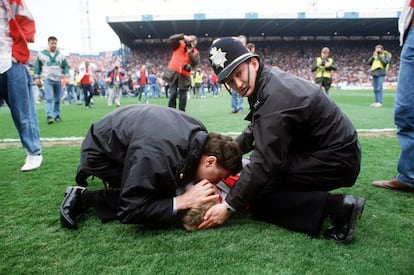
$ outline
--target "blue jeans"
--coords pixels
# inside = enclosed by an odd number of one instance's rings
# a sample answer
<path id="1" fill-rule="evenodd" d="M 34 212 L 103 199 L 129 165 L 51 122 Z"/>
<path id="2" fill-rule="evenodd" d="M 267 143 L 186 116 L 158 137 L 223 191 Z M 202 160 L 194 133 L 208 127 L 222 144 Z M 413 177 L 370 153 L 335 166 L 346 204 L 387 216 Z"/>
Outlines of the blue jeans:
<path id="1" fill-rule="evenodd" d="M 232 95 L 231 99 L 231 103 L 232 111 L 235 112 L 243 112 L 244 110 L 244 98 L 237 93 L 236 91 L 232 90 L 231 91 L 231 95 Z"/>
<path id="2" fill-rule="evenodd" d="M 383 103 L 383 84 L 385 77 L 386 76 L 373 76 L 373 82 L 374 94 L 375 102 L 378 103 Z"/>
<path id="3" fill-rule="evenodd" d="M 77 97 L 76 93 L 76 89 L 75 85 L 71 84 L 68 84 L 67 87 L 67 99 L 69 104 L 71 104 L 73 100 L 74 101 L 76 102 L 76 97 Z"/>
<path id="4" fill-rule="evenodd" d="M 58 116 L 60 116 L 60 101 L 61 85 L 61 81 L 57 81 L 49 80 L 45 79 L 44 82 L 45 101 L 46 117 L 49 117 L 54 118 Z"/>
<path id="5" fill-rule="evenodd" d="M 148 100 L 148 86 L 146 85 L 141 85 L 138 90 L 138 101 L 141 102 L 142 96 L 143 92 L 144 94 L 144 99 L 146 103 Z"/>
<path id="6" fill-rule="evenodd" d="M 34 99 L 32 89 L 33 81 L 29 74 L 25 65 L 18 63 L 13 63 L 11 68 L 3 74 L 0 74 L 0 98 L 4 100 L 9 106 L 14 123 L 19 135 L 22 145 L 26 149 L 28 154 L 32 155 L 41 154 L 40 135 L 37 113 L 35 107 Z"/>
<path id="7" fill-rule="evenodd" d="M 398 80 L 398 85 L 395 98 L 394 121 L 397 127 L 397 135 L 400 145 L 400 152 L 397 169 L 398 171 L 397 179 L 402 182 L 414 187 L 414 82 L 412 78 L 414 74 L 414 26 L 409 31 L 403 46 L 400 58 L 400 66 Z"/>

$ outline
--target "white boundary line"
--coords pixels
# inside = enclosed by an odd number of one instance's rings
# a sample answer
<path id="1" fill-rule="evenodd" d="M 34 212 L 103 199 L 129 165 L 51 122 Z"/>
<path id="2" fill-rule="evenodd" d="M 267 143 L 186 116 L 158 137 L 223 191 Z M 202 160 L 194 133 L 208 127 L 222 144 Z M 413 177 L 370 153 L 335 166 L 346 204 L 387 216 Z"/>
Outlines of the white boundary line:
<path id="1" fill-rule="evenodd" d="M 62 138 L 53 137 L 49 138 L 40 138 L 41 143 L 43 141 L 80 141 L 84 139 L 84 137 L 64 137 Z M 20 142 L 20 139 L 6 138 L 4 139 L 0 139 L 0 143 L 9 143 Z"/>
<path id="2" fill-rule="evenodd" d="M 53 141 L 57 142 L 62 141 L 60 142 L 67 141 L 81 141 L 85 138 L 83 137 L 64 137 L 62 138 L 53 137 L 49 138 L 40 138 L 41 142 Z M 359 133 L 377 133 L 392 132 L 396 132 L 396 128 L 386 128 L 382 129 L 360 129 L 356 131 Z M 20 142 L 20 139 L 6 138 L 4 139 L 0 139 L 0 143 L 13 143 Z M 240 132 L 228 132 L 226 133 L 221 133 L 223 134 L 231 136 L 236 136 L 240 134 Z"/>

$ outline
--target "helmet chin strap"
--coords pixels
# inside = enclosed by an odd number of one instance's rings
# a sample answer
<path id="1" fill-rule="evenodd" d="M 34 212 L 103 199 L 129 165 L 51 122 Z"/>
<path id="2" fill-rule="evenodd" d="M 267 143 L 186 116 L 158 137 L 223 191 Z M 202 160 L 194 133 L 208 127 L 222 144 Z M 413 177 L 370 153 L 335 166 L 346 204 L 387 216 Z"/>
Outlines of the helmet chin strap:
<path id="1" fill-rule="evenodd" d="M 248 66 L 248 75 L 247 84 L 245 90 L 245 92 L 240 96 L 244 97 L 246 95 L 250 88 L 250 58 L 247 62 Z"/>

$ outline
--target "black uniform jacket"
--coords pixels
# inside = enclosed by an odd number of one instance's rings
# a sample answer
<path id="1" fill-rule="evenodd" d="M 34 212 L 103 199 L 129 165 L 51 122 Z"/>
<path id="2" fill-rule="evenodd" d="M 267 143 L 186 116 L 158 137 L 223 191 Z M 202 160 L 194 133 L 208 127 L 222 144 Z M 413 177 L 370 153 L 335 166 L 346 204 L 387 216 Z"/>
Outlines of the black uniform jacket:
<path id="1" fill-rule="evenodd" d="M 110 161 L 110 165 L 122 167 L 122 174 L 120 196 L 120 207 L 118 215 L 122 223 L 156 223 L 170 221 L 173 216 L 173 198 L 176 194 L 177 187 L 182 186 L 192 181 L 197 169 L 207 137 L 207 130 L 201 122 L 183 112 L 167 107 L 152 105 L 132 105 L 118 109 L 92 125 L 90 130 L 92 139 Z"/>
<path id="2" fill-rule="evenodd" d="M 350 181 L 338 184 L 353 185 L 359 172 L 360 162 L 359 145 L 355 128 L 332 100 L 323 92 L 319 86 L 311 82 L 287 73 L 277 68 L 270 69 L 261 63 L 256 80 L 254 96 L 249 98 L 250 112 L 246 119 L 251 121 L 247 128 L 236 139 L 241 146 L 243 153 L 251 152 L 251 162 L 244 168 L 238 181 L 227 196 L 226 201 L 236 209 L 243 209 L 271 179 L 277 178 L 289 184 L 311 184 L 316 181 L 327 184 L 342 181 Z"/>

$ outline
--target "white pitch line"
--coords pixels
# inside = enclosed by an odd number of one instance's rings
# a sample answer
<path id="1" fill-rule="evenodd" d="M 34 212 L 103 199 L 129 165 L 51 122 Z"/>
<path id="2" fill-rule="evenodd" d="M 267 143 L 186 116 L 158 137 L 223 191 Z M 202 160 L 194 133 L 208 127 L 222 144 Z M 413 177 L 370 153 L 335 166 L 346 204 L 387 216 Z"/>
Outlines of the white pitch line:
<path id="1" fill-rule="evenodd" d="M 44 141 L 81 141 L 85 138 L 83 137 L 64 137 L 60 138 L 56 137 L 51 137 L 49 138 L 42 138 L 39 140 Z M 362 133 L 375 133 L 392 132 L 396 132 L 396 128 L 385 128 L 383 129 L 361 129 L 357 130 L 357 132 Z M 11 143 L 20 142 L 20 139 L 6 138 L 4 139 L 0 139 L 0 143 Z M 232 136 L 236 136 L 240 134 L 240 132 L 226 132 L 228 133 L 223 133 L 221 134 Z"/>

